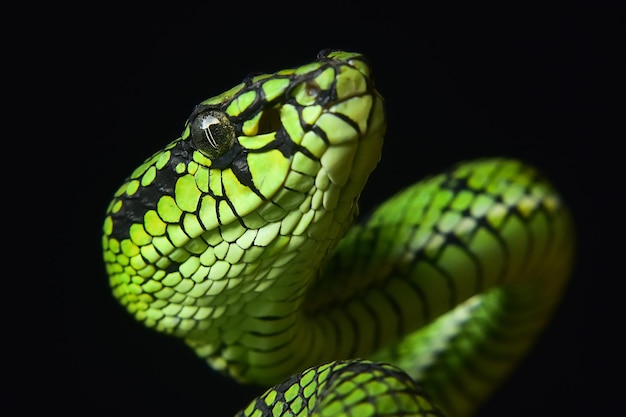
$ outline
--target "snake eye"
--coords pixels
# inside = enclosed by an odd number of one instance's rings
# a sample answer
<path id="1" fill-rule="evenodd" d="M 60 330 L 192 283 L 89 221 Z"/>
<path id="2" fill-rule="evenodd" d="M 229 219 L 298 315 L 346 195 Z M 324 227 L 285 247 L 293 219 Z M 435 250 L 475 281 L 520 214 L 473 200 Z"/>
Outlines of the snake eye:
<path id="1" fill-rule="evenodd" d="M 231 148 L 235 141 L 236 136 L 234 127 L 224 113 L 212 110 L 208 110 L 200 113 L 191 121 L 190 131 L 193 142 L 199 150 L 209 158 L 215 158 L 222 155 Z"/>

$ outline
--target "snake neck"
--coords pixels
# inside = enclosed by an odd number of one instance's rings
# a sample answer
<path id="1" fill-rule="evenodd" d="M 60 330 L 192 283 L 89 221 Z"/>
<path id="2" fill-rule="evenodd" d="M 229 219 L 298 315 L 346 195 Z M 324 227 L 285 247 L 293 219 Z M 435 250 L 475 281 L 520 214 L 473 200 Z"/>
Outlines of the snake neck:
<path id="1" fill-rule="evenodd" d="M 425 351 L 411 373 L 418 380 L 430 380 L 429 370 L 449 358 L 430 349 L 431 344 L 442 346 L 457 345 L 479 350 L 496 342 L 515 347 L 514 357 L 519 357 L 537 335 L 558 300 L 569 273 L 574 240 L 567 208 L 540 175 L 515 161 L 493 160 L 464 165 L 455 171 L 434 177 L 418 186 L 411 187 L 377 209 L 364 225 L 356 225 L 336 247 L 332 241 L 315 247 L 309 256 L 312 261 L 328 260 L 323 269 L 298 268 L 298 262 L 289 261 L 288 272 L 275 281 L 273 291 L 252 296 L 270 314 L 260 318 L 247 315 L 249 347 L 239 358 L 253 359 L 254 367 L 224 360 L 228 353 L 219 357 L 216 363 L 243 380 L 269 384 L 297 370 L 338 358 L 371 357 L 374 353 L 387 362 L 402 363 L 401 352 Z M 495 317 L 488 323 L 495 329 L 477 338 L 475 328 L 484 316 Z M 403 339 L 425 325 L 433 326 L 431 331 L 414 338 Z M 507 328 L 517 322 L 523 330 L 511 336 Z M 493 198 L 477 197 L 484 187 L 492 191 Z M 451 357 L 449 367 L 459 367 L 457 357 Z M 486 182 L 476 189 L 474 177 Z M 306 285 L 300 287 L 298 278 L 306 276 Z M 506 373 L 497 365 L 499 378 Z M 444 211 L 446 216 L 431 216 Z M 392 346 L 381 354 L 383 346 Z M 489 167 L 486 181 L 484 169 Z M 307 256 L 299 259 L 306 264 Z"/>
<path id="2" fill-rule="evenodd" d="M 239 380 L 267 385 L 290 375 L 293 371 L 318 362 L 314 356 L 324 351 L 325 330 L 319 326 L 319 319 L 312 316 L 306 306 L 310 304 L 309 291 L 321 277 L 323 267 L 334 252 L 337 244 L 351 226 L 358 213 L 358 199 L 367 179 L 364 172 L 370 172 L 377 162 L 385 126 L 381 124 L 360 140 L 353 159 L 352 173 L 342 186 L 334 184 L 322 169 L 314 183 L 323 184 L 324 192 L 319 194 L 320 187 L 308 192 L 314 197 L 289 210 L 289 214 L 262 228 L 263 234 L 272 238 L 263 243 L 263 253 L 256 259 L 241 259 L 247 267 L 235 278 L 240 284 L 222 290 L 209 300 L 206 296 L 196 304 L 208 304 L 212 314 L 205 321 L 184 334 L 176 333 L 214 368 L 229 374 Z M 311 328 L 315 328 L 315 346 L 311 342 Z M 312 347 L 316 354 L 309 355 L 305 345 Z M 255 253 L 249 250 L 248 257 Z"/>

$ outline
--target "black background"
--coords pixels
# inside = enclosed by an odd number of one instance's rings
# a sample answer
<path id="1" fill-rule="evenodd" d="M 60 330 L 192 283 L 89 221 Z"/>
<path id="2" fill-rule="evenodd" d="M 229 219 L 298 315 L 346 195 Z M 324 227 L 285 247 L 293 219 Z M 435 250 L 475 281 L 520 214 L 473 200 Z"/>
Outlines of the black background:
<path id="1" fill-rule="evenodd" d="M 361 200 L 365 211 L 407 184 L 461 160 L 484 156 L 507 155 L 533 163 L 552 179 L 571 206 L 578 226 L 579 243 L 576 269 L 560 310 L 533 352 L 480 415 L 526 416 L 595 415 L 616 408 L 623 383 L 623 361 L 618 336 L 624 327 L 620 300 L 624 276 L 619 250 L 623 248 L 622 159 L 624 96 L 617 86 L 624 73 L 623 12 L 614 8 L 573 4 L 533 7 L 396 8 L 392 3 L 373 6 L 337 2 L 332 5 L 313 4 L 260 6 L 206 4 L 134 8 L 100 5 L 83 9 L 48 6 L 14 12 L 20 30 L 3 33 L 3 41 L 12 53 L 3 66 L 8 90 L 20 85 L 15 101 L 2 104 L 19 114 L 11 125 L 19 131 L 8 143 L 7 158 L 17 160 L 21 168 L 12 172 L 10 188 L 26 175 L 34 175 L 39 183 L 25 192 L 36 218 L 27 225 L 32 230 L 20 255 L 28 256 L 17 279 L 18 294 L 8 297 L 23 310 L 31 308 L 30 287 L 44 288 L 45 308 L 8 336 L 27 358 L 17 374 L 33 400 L 18 400 L 19 409 L 44 408 L 48 416 L 81 409 L 85 415 L 232 415 L 256 390 L 240 387 L 209 369 L 179 341 L 162 337 L 134 322 L 111 297 L 101 259 L 100 236 L 104 209 L 117 186 L 145 158 L 180 134 L 184 121 L 196 103 L 230 88 L 251 72 L 268 72 L 309 62 L 321 48 L 336 48 L 364 52 L 374 64 L 377 87 L 386 99 L 389 127 L 383 157 Z M 54 255 L 44 261 L 41 252 Z"/>

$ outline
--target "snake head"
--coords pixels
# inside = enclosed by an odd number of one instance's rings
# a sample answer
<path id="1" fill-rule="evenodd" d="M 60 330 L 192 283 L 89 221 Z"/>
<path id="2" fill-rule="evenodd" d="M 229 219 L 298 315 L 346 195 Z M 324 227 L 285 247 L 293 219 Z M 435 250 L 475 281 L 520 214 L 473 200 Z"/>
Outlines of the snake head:
<path id="1" fill-rule="evenodd" d="M 307 279 L 312 264 L 326 255 L 351 222 L 357 212 L 357 200 L 368 176 L 379 160 L 385 128 L 383 101 L 374 87 L 367 61 L 359 54 L 336 51 L 321 54 L 316 61 L 299 67 L 248 77 L 240 84 L 196 106 L 185 125 L 183 135 L 149 158 L 130 175 L 116 193 L 107 210 L 103 235 L 104 258 L 114 295 L 139 320 L 162 331 L 188 337 L 190 333 L 201 334 L 206 328 L 219 329 L 215 322 L 244 291 L 270 285 L 273 267 L 291 262 L 293 271 L 284 275 Z M 271 305 L 265 304 L 259 310 L 271 310 Z M 212 336 L 203 335 L 197 337 L 210 340 Z"/>

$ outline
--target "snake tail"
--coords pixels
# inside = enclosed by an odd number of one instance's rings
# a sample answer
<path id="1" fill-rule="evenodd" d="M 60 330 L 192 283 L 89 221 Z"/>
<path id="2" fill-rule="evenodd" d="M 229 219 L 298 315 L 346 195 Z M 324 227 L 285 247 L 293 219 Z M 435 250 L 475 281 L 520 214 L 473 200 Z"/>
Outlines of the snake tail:
<path id="1" fill-rule="evenodd" d="M 424 391 L 402 370 L 388 364 L 362 360 L 351 360 L 347 361 L 335 361 L 316 367 L 311 368 L 299 374 L 294 375 L 257 398 L 238 413 L 235 417 L 305 415 L 332 417 L 394 416 L 415 417 L 444 417 L 441 411 L 437 409 Z"/>

